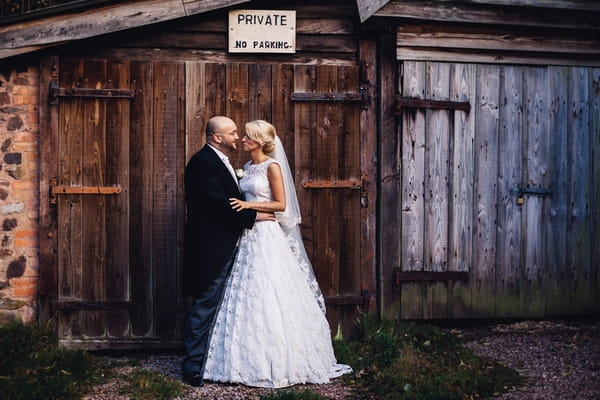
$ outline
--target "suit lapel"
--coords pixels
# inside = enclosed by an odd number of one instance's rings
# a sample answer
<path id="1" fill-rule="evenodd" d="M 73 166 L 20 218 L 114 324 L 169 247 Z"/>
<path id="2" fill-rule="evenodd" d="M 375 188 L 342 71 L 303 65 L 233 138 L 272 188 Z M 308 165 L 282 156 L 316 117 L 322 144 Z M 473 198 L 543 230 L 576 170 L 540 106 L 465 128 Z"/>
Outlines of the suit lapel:
<path id="1" fill-rule="evenodd" d="M 206 144 L 204 148 L 207 153 L 211 156 L 217 166 L 217 168 L 223 180 L 230 183 L 227 188 L 228 191 L 238 193 L 236 194 L 241 195 L 238 183 L 232 175 L 227 167 L 216 152 Z"/>

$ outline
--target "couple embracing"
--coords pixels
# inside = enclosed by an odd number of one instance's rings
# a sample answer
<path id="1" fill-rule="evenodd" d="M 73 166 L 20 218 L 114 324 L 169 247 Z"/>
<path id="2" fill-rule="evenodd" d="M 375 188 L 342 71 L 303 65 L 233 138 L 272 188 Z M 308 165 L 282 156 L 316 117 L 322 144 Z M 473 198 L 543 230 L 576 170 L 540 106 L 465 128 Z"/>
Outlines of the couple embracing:
<path id="1" fill-rule="evenodd" d="M 186 353 L 182 363 L 183 379 L 190 385 L 201 386 L 204 380 L 235 383 L 258 387 L 277 388 L 303 383 L 325 383 L 352 370 L 349 366 L 336 363 L 323 299 L 304 248 L 299 228 L 301 218 L 293 180 L 284 150 L 273 125 L 261 120 L 247 122 L 241 142 L 243 150 L 249 153 L 250 160 L 244 166 L 244 172 L 239 182 L 227 155 L 236 150 L 239 136 L 235 122 L 225 116 L 214 116 L 208 122 L 206 128 L 206 145 L 190 159 L 185 171 L 185 196 L 187 212 L 185 231 L 183 293 L 194 297 L 184 341 Z"/>

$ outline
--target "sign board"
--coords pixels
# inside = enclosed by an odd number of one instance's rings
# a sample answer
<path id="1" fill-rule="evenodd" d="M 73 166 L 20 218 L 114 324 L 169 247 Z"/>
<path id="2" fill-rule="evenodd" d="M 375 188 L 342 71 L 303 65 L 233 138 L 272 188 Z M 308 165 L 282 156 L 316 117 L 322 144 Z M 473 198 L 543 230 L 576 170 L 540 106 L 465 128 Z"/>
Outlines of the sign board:
<path id="1" fill-rule="evenodd" d="M 229 12 L 229 52 L 238 53 L 295 53 L 296 33 L 296 12 L 288 10 L 281 11 L 275 10 L 234 10 Z"/>

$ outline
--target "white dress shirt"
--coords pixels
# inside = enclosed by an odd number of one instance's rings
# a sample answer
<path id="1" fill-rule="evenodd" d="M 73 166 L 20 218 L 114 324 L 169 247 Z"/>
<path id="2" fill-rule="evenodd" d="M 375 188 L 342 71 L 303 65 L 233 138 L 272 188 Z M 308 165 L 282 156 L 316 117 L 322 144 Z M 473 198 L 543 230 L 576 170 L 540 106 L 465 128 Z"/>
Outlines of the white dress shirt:
<path id="1" fill-rule="evenodd" d="M 235 171 L 228 158 L 225 154 L 215 147 L 209 144 L 206 144 L 212 149 L 213 149 L 228 169 L 234 180 L 238 186 L 239 188 L 238 180 L 236 176 Z"/>

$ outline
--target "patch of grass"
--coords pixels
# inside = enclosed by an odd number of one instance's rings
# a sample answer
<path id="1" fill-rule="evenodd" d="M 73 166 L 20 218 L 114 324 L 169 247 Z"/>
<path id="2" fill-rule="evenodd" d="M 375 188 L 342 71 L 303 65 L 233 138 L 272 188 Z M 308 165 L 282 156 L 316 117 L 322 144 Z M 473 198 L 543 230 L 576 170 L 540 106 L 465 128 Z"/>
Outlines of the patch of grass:
<path id="1" fill-rule="evenodd" d="M 170 400 L 181 395 L 183 390 L 183 386 L 180 382 L 164 376 L 156 372 L 144 369 L 135 369 L 132 373 L 121 376 L 128 384 L 119 391 L 122 394 L 130 395 L 133 399 L 156 400 Z"/>
<path id="2" fill-rule="evenodd" d="M 305 389 L 301 391 L 298 391 L 286 389 L 282 390 L 276 391 L 267 395 L 261 395 L 259 400 L 325 400 L 323 397 L 309 389 Z"/>
<path id="3" fill-rule="evenodd" d="M 493 361 L 479 357 L 464 345 L 460 339 L 438 328 L 427 324 L 399 321 L 379 320 L 373 316 L 364 315 L 357 323 L 353 337 L 348 342 L 334 341 L 337 358 L 341 362 L 352 365 L 355 371 L 354 380 L 358 382 L 357 389 L 363 396 L 380 399 L 409 400 L 461 400 L 467 398 L 490 398 L 524 382 L 517 372 Z"/>
<path id="4" fill-rule="evenodd" d="M 107 379 L 108 369 L 83 350 L 64 349 L 58 347 L 55 331 L 51 326 L 38 324 L 26 324 L 18 322 L 0 326 L 0 392 L 5 400 L 37 400 L 41 399 L 52 400 L 68 400 L 81 398 L 88 386 L 102 382 Z"/>

